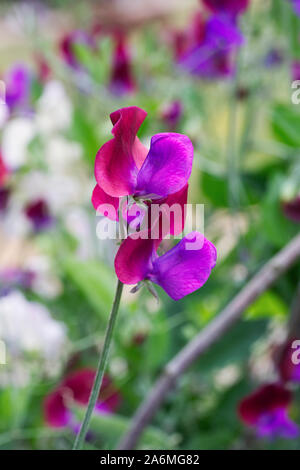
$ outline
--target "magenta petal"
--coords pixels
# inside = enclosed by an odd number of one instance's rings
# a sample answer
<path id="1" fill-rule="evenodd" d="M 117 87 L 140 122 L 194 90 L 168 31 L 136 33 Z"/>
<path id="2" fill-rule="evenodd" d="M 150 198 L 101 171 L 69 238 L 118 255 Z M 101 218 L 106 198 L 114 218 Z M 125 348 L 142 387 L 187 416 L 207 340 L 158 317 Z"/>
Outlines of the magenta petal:
<path id="1" fill-rule="evenodd" d="M 140 238 L 136 239 L 129 237 L 121 244 L 115 259 L 115 268 L 118 279 L 125 284 L 135 284 L 147 278 L 149 273 L 152 269 L 152 259 L 156 256 L 155 249 L 155 240 L 150 239 L 144 239 Z"/>
<path id="2" fill-rule="evenodd" d="M 118 110 L 111 114 L 111 120 L 114 126 L 112 130 L 114 138 L 102 146 L 96 155 L 95 168 L 95 173 L 96 181 L 106 193 L 112 196 L 117 197 L 133 194 L 135 190 L 137 174 L 147 154 L 147 149 L 144 147 L 136 136 L 138 130 L 146 116 L 146 112 L 137 107 L 128 107 Z"/>
<path id="3" fill-rule="evenodd" d="M 177 300 L 195 291 L 204 285 L 209 277 L 212 269 L 216 263 L 217 254 L 214 245 L 198 232 L 192 232 L 181 240 L 177 245 L 161 257 L 156 258 L 153 264 L 153 271 L 149 279 L 162 287 L 172 299 Z"/>
<path id="4" fill-rule="evenodd" d="M 193 159 L 193 146 L 189 138 L 185 135 L 173 133 L 161 133 L 152 137 L 150 150 L 144 163 L 138 174 L 136 193 L 142 195 L 156 195 L 162 197 L 175 193 L 185 186 L 191 174 Z"/>
<path id="5" fill-rule="evenodd" d="M 116 221 L 118 220 L 119 198 L 110 196 L 101 189 L 99 185 L 96 185 L 93 191 L 92 196 L 92 203 L 96 211 L 101 214 L 107 217 L 111 220 Z"/>

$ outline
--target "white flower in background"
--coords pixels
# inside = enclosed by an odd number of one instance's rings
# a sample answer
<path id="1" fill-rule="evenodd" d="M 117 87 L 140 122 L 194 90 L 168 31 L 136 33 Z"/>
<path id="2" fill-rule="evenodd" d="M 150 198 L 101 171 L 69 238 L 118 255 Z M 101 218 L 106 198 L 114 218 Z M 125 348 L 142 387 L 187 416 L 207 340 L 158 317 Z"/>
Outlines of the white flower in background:
<path id="1" fill-rule="evenodd" d="M 42 96 L 38 99 L 37 107 L 36 122 L 39 130 L 44 134 L 49 134 L 67 129 L 70 125 L 72 120 L 72 104 L 65 91 L 63 84 L 59 81 L 53 80 L 46 84 Z"/>
<path id="2" fill-rule="evenodd" d="M 28 148 L 29 144 L 35 135 L 35 125 L 31 118 L 20 117 L 10 120 L 3 129 L 2 142 L 2 157 L 7 167 L 13 170 L 17 169 L 27 162 Z"/>
<path id="3" fill-rule="evenodd" d="M 12 291 L 6 296 L 0 298 L 0 338 L 5 343 L 7 355 L 7 365 L 13 368 L 16 360 L 26 362 L 26 358 L 32 356 L 36 361 L 38 358 L 49 371 L 53 371 L 62 360 L 64 351 L 67 343 L 66 328 L 64 324 L 53 319 L 45 306 L 36 302 L 28 301 L 22 293 L 18 291 Z"/>
<path id="4" fill-rule="evenodd" d="M 80 207 L 76 207 L 67 212 L 65 216 L 65 222 L 67 230 L 75 237 L 78 243 L 77 252 L 77 257 L 83 260 L 90 258 L 94 255 L 94 251 L 92 231 L 94 227 L 86 211 Z"/>
<path id="5" fill-rule="evenodd" d="M 45 153 L 45 157 L 49 170 L 54 173 L 60 173 L 68 171 L 74 171 L 73 164 L 79 162 L 82 155 L 82 148 L 79 143 L 68 140 L 62 136 L 57 135 L 57 136 L 50 137 L 46 143 Z"/>
<path id="6" fill-rule="evenodd" d="M 50 258 L 45 255 L 40 254 L 36 254 L 28 257 L 25 261 L 22 267 L 25 270 L 31 271 L 34 275 L 32 282 L 31 289 L 39 295 L 46 298 L 54 298 L 58 296 L 62 291 L 62 286 L 58 278 L 54 274 L 52 270 L 51 262 Z"/>
<path id="7" fill-rule="evenodd" d="M 82 202 L 82 182 L 77 178 L 72 175 L 58 174 L 51 174 L 41 171 L 33 171 L 23 176 L 18 186 L 18 198 L 22 199 L 27 202 L 39 199 L 46 201 L 53 215 L 65 214 L 66 207 L 74 204 L 78 204 Z"/>

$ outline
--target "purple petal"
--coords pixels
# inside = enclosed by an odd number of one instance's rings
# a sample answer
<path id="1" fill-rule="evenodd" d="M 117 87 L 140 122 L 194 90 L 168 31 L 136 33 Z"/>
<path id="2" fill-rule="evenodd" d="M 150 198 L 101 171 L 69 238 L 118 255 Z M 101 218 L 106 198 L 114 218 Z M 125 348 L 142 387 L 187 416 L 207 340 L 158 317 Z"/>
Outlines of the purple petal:
<path id="1" fill-rule="evenodd" d="M 258 436 L 263 437 L 267 437 L 271 438 L 276 437 L 281 437 L 285 438 L 290 439 L 296 438 L 299 434 L 299 429 L 297 425 L 289 418 L 285 409 L 284 408 L 280 408 L 272 412 L 261 417 L 257 427 L 257 432 Z"/>
<path id="2" fill-rule="evenodd" d="M 185 135 L 173 133 L 161 133 L 152 137 L 150 150 L 145 160 L 143 165 L 138 174 L 137 181 L 136 194 L 141 195 L 154 195 L 162 197 L 175 193 L 185 186 L 190 176 L 193 162 L 193 146 L 189 138 Z"/>
<path id="3" fill-rule="evenodd" d="M 216 265 L 217 254 L 214 245 L 198 232 L 192 232 L 181 240 L 179 244 L 162 256 L 155 259 L 153 263 L 153 271 L 149 278 L 155 283 L 162 287 L 172 299 L 177 300 L 195 291 L 204 285 L 209 277 L 212 269 Z"/>

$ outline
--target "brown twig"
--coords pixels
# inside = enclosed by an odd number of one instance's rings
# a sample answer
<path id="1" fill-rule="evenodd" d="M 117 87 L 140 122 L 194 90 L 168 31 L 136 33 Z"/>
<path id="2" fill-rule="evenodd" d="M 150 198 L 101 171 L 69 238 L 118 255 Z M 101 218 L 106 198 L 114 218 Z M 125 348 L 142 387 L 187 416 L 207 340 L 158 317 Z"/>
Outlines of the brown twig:
<path id="1" fill-rule="evenodd" d="M 300 235 L 298 235 L 265 265 L 210 324 L 205 328 L 172 359 L 167 365 L 162 374 L 154 385 L 149 394 L 141 404 L 133 418 L 129 429 L 119 443 L 118 448 L 124 450 L 131 449 L 135 447 L 143 431 L 151 420 L 165 398 L 169 391 L 173 389 L 176 381 L 192 363 L 223 335 L 241 316 L 245 309 L 250 305 L 265 291 L 300 258 Z"/>

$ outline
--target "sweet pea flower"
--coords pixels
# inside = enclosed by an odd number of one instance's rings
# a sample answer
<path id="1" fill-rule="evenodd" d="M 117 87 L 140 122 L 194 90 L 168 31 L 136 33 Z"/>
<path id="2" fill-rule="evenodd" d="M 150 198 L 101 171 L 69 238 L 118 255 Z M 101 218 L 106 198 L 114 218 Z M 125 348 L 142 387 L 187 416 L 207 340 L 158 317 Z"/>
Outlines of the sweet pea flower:
<path id="1" fill-rule="evenodd" d="M 277 437 L 290 438 L 295 438 L 299 435 L 299 431 L 298 427 L 288 416 L 287 410 L 292 400 L 292 393 L 279 383 L 272 383 L 263 386 L 253 393 L 242 400 L 239 406 L 239 415 L 242 421 L 247 425 L 255 429 L 259 437 L 264 437 L 273 438 Z"/>
<path id="2" fill-rule="evenodd" d="M 198 232 L 192 232 L 181 240 L 177 245 L 163 255 L 158 257 L 157 250 L 160 241 L 150 238 L 137 238 L 129 236 L 121 245 L 115 259 L 115 268 L 117 276 L 122 283 L 132 285 L 137 284 L 143 281 L 150 281 L 162 287 L 173 300 L 178 300 L 202 287 L 208 279 L 212 270 L 216 264 L 217 254 L 214 245 Z"/>
<path id="3" fill-rule="evenodd" d="M 18 288 L 30 289 L 32 286 L 35 274 L 29 270 L 25 270 L 17 268 L 7 268 L 0 271 L 0 296 L 5 295 L 12 290 Z"/>
<path id="4" fill-rule="evenodd" d="M 22 64 L 16 64 L 8 71 L 4 78 L 4 81 L 6 85 L 5 98 L 6 104 L 11 112 L 18 108 L 23 108 L 28 106 L 30 93 L 30 85 L 31 81 L 30 74 L 26 66 Z"/>
<path id="5" fill-rule="evenodd" d="M 76 371 L 70 374 L 45 398 L 43 406 L 45 423 L 52 428 L 58 428 L 69 427 L 77 433 L 79 429 L 79 425 L 71 409 L 72 405 L 85 406 L 88 404 L 89 398 L 93 383 L 96 371 L 89 368 L 85 368 Z M 119 393 L 116 389 L 107 374 L 105 375 L 102 384 L 100 392 L 95 409 L 96 413 L 106 414 L 115 412 L 120 404 L 121 398 Z"/>
<path id="6" fill-rule="evenodd" d="M 78 30 L 74 30 L 69 33 L 65 34 L 62 38 L 59 44 L 59 48 L 62 58 L 67 65 L 74 70 L 78 71 L 82 69 L 82 65 L 78 59 L 76 53 L 76 45 L 83 45 L 92 48 L 94 47 L 94 43 L 93 39 L 89 34 L 84 31 Z"/>
<path id="7" fill-rule="evenodd" d="M 115 48 L 113 54 L 112 66 L 112 70 L 109 87 L 112 93 L 119 96 L 134 92 L 136 88 L 132 73 L 131 66 L 130 56 L 126 41 L 124 34 L 119 33 L 115 35 Z"/>
<path id="8" fill-rule="evenodd" d="M 208 20 L 205 25 L 205 32 L 204 36 L 190 44 L 188 48 L 183 52 L 179 58 L 178 63 L 183 69 L 195 76 L 206 79 L 217 78 L 226 78 L 230 77 L 234 74 L 235 70 L 233 58 L 236 51 L 243 43 L 243 37 L 234 22 L 224 16 L 216 15 Z"/>
<path id="9" fill-rule="evenodd" d="M 37 199 L 39 200 L 34 201 L 27 205 L 25 209 L 25 213 L 27 217 L 31 222 L 35 231 L 38 232 L 47 229 L 51 226 L 53 222 L 53 218 L 50 213 L 48 205 L 46 201 L 42 199 Z"/>
<path id="10" fill-rule="evenodd" d="M 249 6 L 250 0 L 202 0 L 204 4 L 208 9 L 214 13 L 219 13 L 228 15 L 233 18 L 244 12 Z"/>
<path id="11" fill-rule="evenodd" d="M 102 146 L 96 155 L 95 168 L 95 176 L 97 183 L 92 196 L 92 202 L 96 210 L 113 220 L 118 220 L 117 212 L 120 205 L 120 198 L 124 196 L 131 196 L 134 202 L 154 201 L 158 204 L 172 204 L 177 203 L 183 206 L 187 200 L 188 180 L 191 174 L 193 159 L 193 147 L 189 138 L 185 135 L 174 133 L 161 133 L 152 137 L 149 151 L 138 139 L 137 133 L 146 116 L 146 112 L 137 107 L 127 107 L 114 112 L 110 115 L 113 126 L 112 133 L 114 138 Z M 112 207 L 113 211 L 105 211 L 106 206 Z"/>

